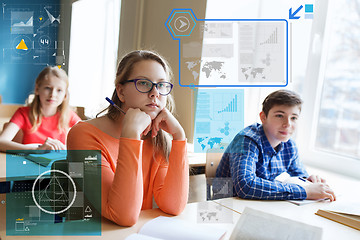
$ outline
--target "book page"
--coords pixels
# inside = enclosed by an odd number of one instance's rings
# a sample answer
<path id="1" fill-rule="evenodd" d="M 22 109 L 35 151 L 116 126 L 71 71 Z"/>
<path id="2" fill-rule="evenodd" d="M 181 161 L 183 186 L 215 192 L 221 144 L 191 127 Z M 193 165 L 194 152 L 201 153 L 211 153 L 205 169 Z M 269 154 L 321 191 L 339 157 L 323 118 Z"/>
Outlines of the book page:
<path id="1" fill-rule="evenodd" d="M 343 213 L 347 214 L 360 216 L 360 203 L 358 202 L 339 202 L 335 201 L 328 205 L 324 210 L 331 211 L 339 213 Z"/>
<path id="2" fill-rule="evenodd" d="M 226 232 L 226 230 L 209 226 L 190 223 L 182 220 L 176 219 L 170 217 L 166 217 L 160 216 L 148 222 L 140 229 L 139 233 L 145 235 L 162 239 L 181 240 L 187 239 L 188 240 L 201 240 L 205 239 L 210 240 L 217 240 L 221 238 Z"/>
<path id="3" fill-rule="evenodd" d="M 161 239 L 148 236 L 140 234 L 135 233 L 133 234 L 132 234 L 125 239 L 126 240 L 161 240 Z"/>
<path id="4" fill-rule="evenodd" d="M 320 240 L 322 237 L 322 228 L 321 228 L 292 220 L 264 212 L 256 210 L 246 207 L 243 212 L 229 240 L 251 240 L 259 239 L 294 240 L 301 240 L 305 239 L 310 240 Z"/>

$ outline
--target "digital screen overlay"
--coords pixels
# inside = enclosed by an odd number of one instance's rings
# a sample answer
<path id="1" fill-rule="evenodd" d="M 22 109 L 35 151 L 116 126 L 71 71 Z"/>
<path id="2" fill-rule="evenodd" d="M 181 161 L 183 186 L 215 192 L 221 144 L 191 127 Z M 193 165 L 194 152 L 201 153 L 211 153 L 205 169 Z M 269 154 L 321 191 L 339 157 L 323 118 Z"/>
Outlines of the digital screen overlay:
<path id="1" fill-rule="evenodd" d="M 14 63 L 42 65 L 47 64 L 55 64 L 62 67 L 65 63 L 64 44 L 64 40 L 59 38 L 60 34 L 59 33 L 59 27 L 63 20 L 60 13 L 61 5 L 59 4 L 16 4 L 2 3 L 3 20 L 4 26 L 7 26 L 9 35 L 8 45 L 7 43 L 2 50 L 2 55 L 4 63 Z"/>
<path id="2" fill-rule="evenodd" d="M 195 118 L 194 141 L 194 152 L 199 153 L 206 153 L 208 150 L 221 152 L 225 151 L 226 147 L 240 130 L 242 130 L 244 126 L 244 89 L 212 89 L 200 88 L 193 92 L 197 96 Z"/>
<path id="3" fill-rule="evenodd" d="M 6 158 L 6 173 L 7 181 L 14 181 L 11 192 L 6 194 L 6 235 L 11 236 L 37 236 L 42 235 L 46 236 L 61 235 L 78 235 L 97 236 L 101 234 L 101 152 L 96 150 L 62 150 L 43 153 L 30 153 L 26 151 L 19 152 L 15 151 L 7 151 Z"/>
<path id="4" fill-rule="evenodd" d="M 173 39 L 178 41 L 179 45 L 179 84 L 183 87 L 260 87 L 258 86 L 266 87 L 270 86 L 282 87 L 288 85 L 288 23 L 286 19 L 197 19 L 192 9 L 173 9 L 165 24 L 166 27 Z M 182 78 L 181 73 L 187 72 L 186 77 Z"/>

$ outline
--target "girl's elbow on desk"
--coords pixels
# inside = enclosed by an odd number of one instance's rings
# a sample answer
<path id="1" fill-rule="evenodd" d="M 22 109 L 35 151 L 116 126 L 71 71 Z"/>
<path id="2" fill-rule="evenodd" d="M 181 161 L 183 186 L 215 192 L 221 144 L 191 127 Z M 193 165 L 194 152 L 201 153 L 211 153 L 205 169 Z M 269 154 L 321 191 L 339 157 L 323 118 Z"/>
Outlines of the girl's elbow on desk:
<path id="1" fill-rule="evenodd" d="M 130 227 L 136 224 L 138 220 L 139 216 L 133 215 L 129 215 L 125 216 L 122 214 L 121 213 L 121 218 L 117 217 L 114 219 L 109 219 L 118 225 L 121 226 L 126 227 Z"/>

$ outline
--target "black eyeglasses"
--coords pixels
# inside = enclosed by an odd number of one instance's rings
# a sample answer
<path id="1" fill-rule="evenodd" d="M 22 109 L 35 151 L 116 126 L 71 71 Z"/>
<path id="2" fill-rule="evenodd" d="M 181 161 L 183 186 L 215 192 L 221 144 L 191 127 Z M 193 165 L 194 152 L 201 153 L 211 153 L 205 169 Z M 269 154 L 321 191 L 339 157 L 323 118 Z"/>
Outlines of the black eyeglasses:
<path id="1" fill-rule="evenodd" d="M 123 83 L 134 82 L 136 88 L 139 92 L 143 93 L 147 93 L 153 90 L 154 85 L 159 92 L 159 94 L 164 96 L 169 94 L 171 91 L 173 87 L 173 84 L 169 82 L 163 82 L 155 83 L 148 79 L 134 79 L 125 81 Z"/>

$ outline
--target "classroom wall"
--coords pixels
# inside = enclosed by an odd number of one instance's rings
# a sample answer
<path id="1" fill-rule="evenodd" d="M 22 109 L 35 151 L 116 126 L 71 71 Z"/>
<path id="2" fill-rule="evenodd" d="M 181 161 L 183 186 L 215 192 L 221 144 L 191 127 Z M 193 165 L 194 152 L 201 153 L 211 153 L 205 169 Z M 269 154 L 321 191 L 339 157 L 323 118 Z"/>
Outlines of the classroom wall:
<path id="1" fill-rule="evenodd" d="M 123 0 L 122 4 L 119 43 L 119 58 L 129 51 L 136 49 L 152 49 L 157 51 L 165 57 L 169 62 L 174 73 L 174 88 L 173 93 L 175 100 L 177 118 L 185 130 L 187 138 L 189 142 L 193 142 L 194 117 L 193 115 L 195 106 L 194 91 L 188 88 L 180 87 L 178 78 L 179 74 L 178 63 L 178 41 L 173 40 L 165 26 L 165 22 L 174 8 L 191 8 L 199 19 L 205 18 L 206 6 L 206 0 L 199 0 L 195 1 L 189 0 L 174 0 L 170 1 L 164 0 Z M 187 84 L 186 79 L 194 79 L 189 71 L 181 71 L 182 84 Z M 192 33 L 190 37 L 199 40 L 200 33 Z"/>
<path id="2" fill-rule="evenodd" d="M 69 56 L 70 42 L 71 21 L 72 3 L 76 2 L 78 0 L 59 0 L 61 5 L 62 24 L 60 25 L 59 26 L 59 33 L 58 31 L 59 39 L 64 39 L 64 53 L 65 57 L 64 62 L 65 63 L 62 68 L 68 73 Z"/>
<path id="3" fill-rule="evenodd" d="M 39 39 L 46 34 L 52 40 L 57 39 L 57 28 L 47 29 L 43 29 L 39 32 L 36 30 L 45 23 L 39 20 L 39 16 L 43 14 L 42 20 L 47 19 L 47 15 L 42 13 L 44 13 L 43 6 L 47 4 L 54 5 L 58 5 L 60 0 L 32 0 L 31 2 L 27 0 L 3 0 L 1 3 L 0 38 L 0 47 L 1 51 L 0 60 L 0 93 L 3 103 L 14 103 L 23 104 L 28 96 L 33 91 L 35 79 L 46 64 L 55 65 L 55 57 L 47 57 L 49 51 L 45 48 L 40 50 Z M 18 20 L 20 20 L 22 12 L 19 14 L 16 20 L 16 14 L 10 13 L 15 11 L 24 12 L 23 18 L 30 16 L 30 12 L 33 12 L 33 30 L 18 31 L 19 27 L 17 29 L 12 25 Z M 33 42 L 34 50 L 29 45 L 29 50 L 23 50 L 23 54 L 15 49 L 18 43 L 24 37 Z M 42 51 L 36 53 L 34 49 Z M 39 55 L 41 57 L 35 57 Z"/>

